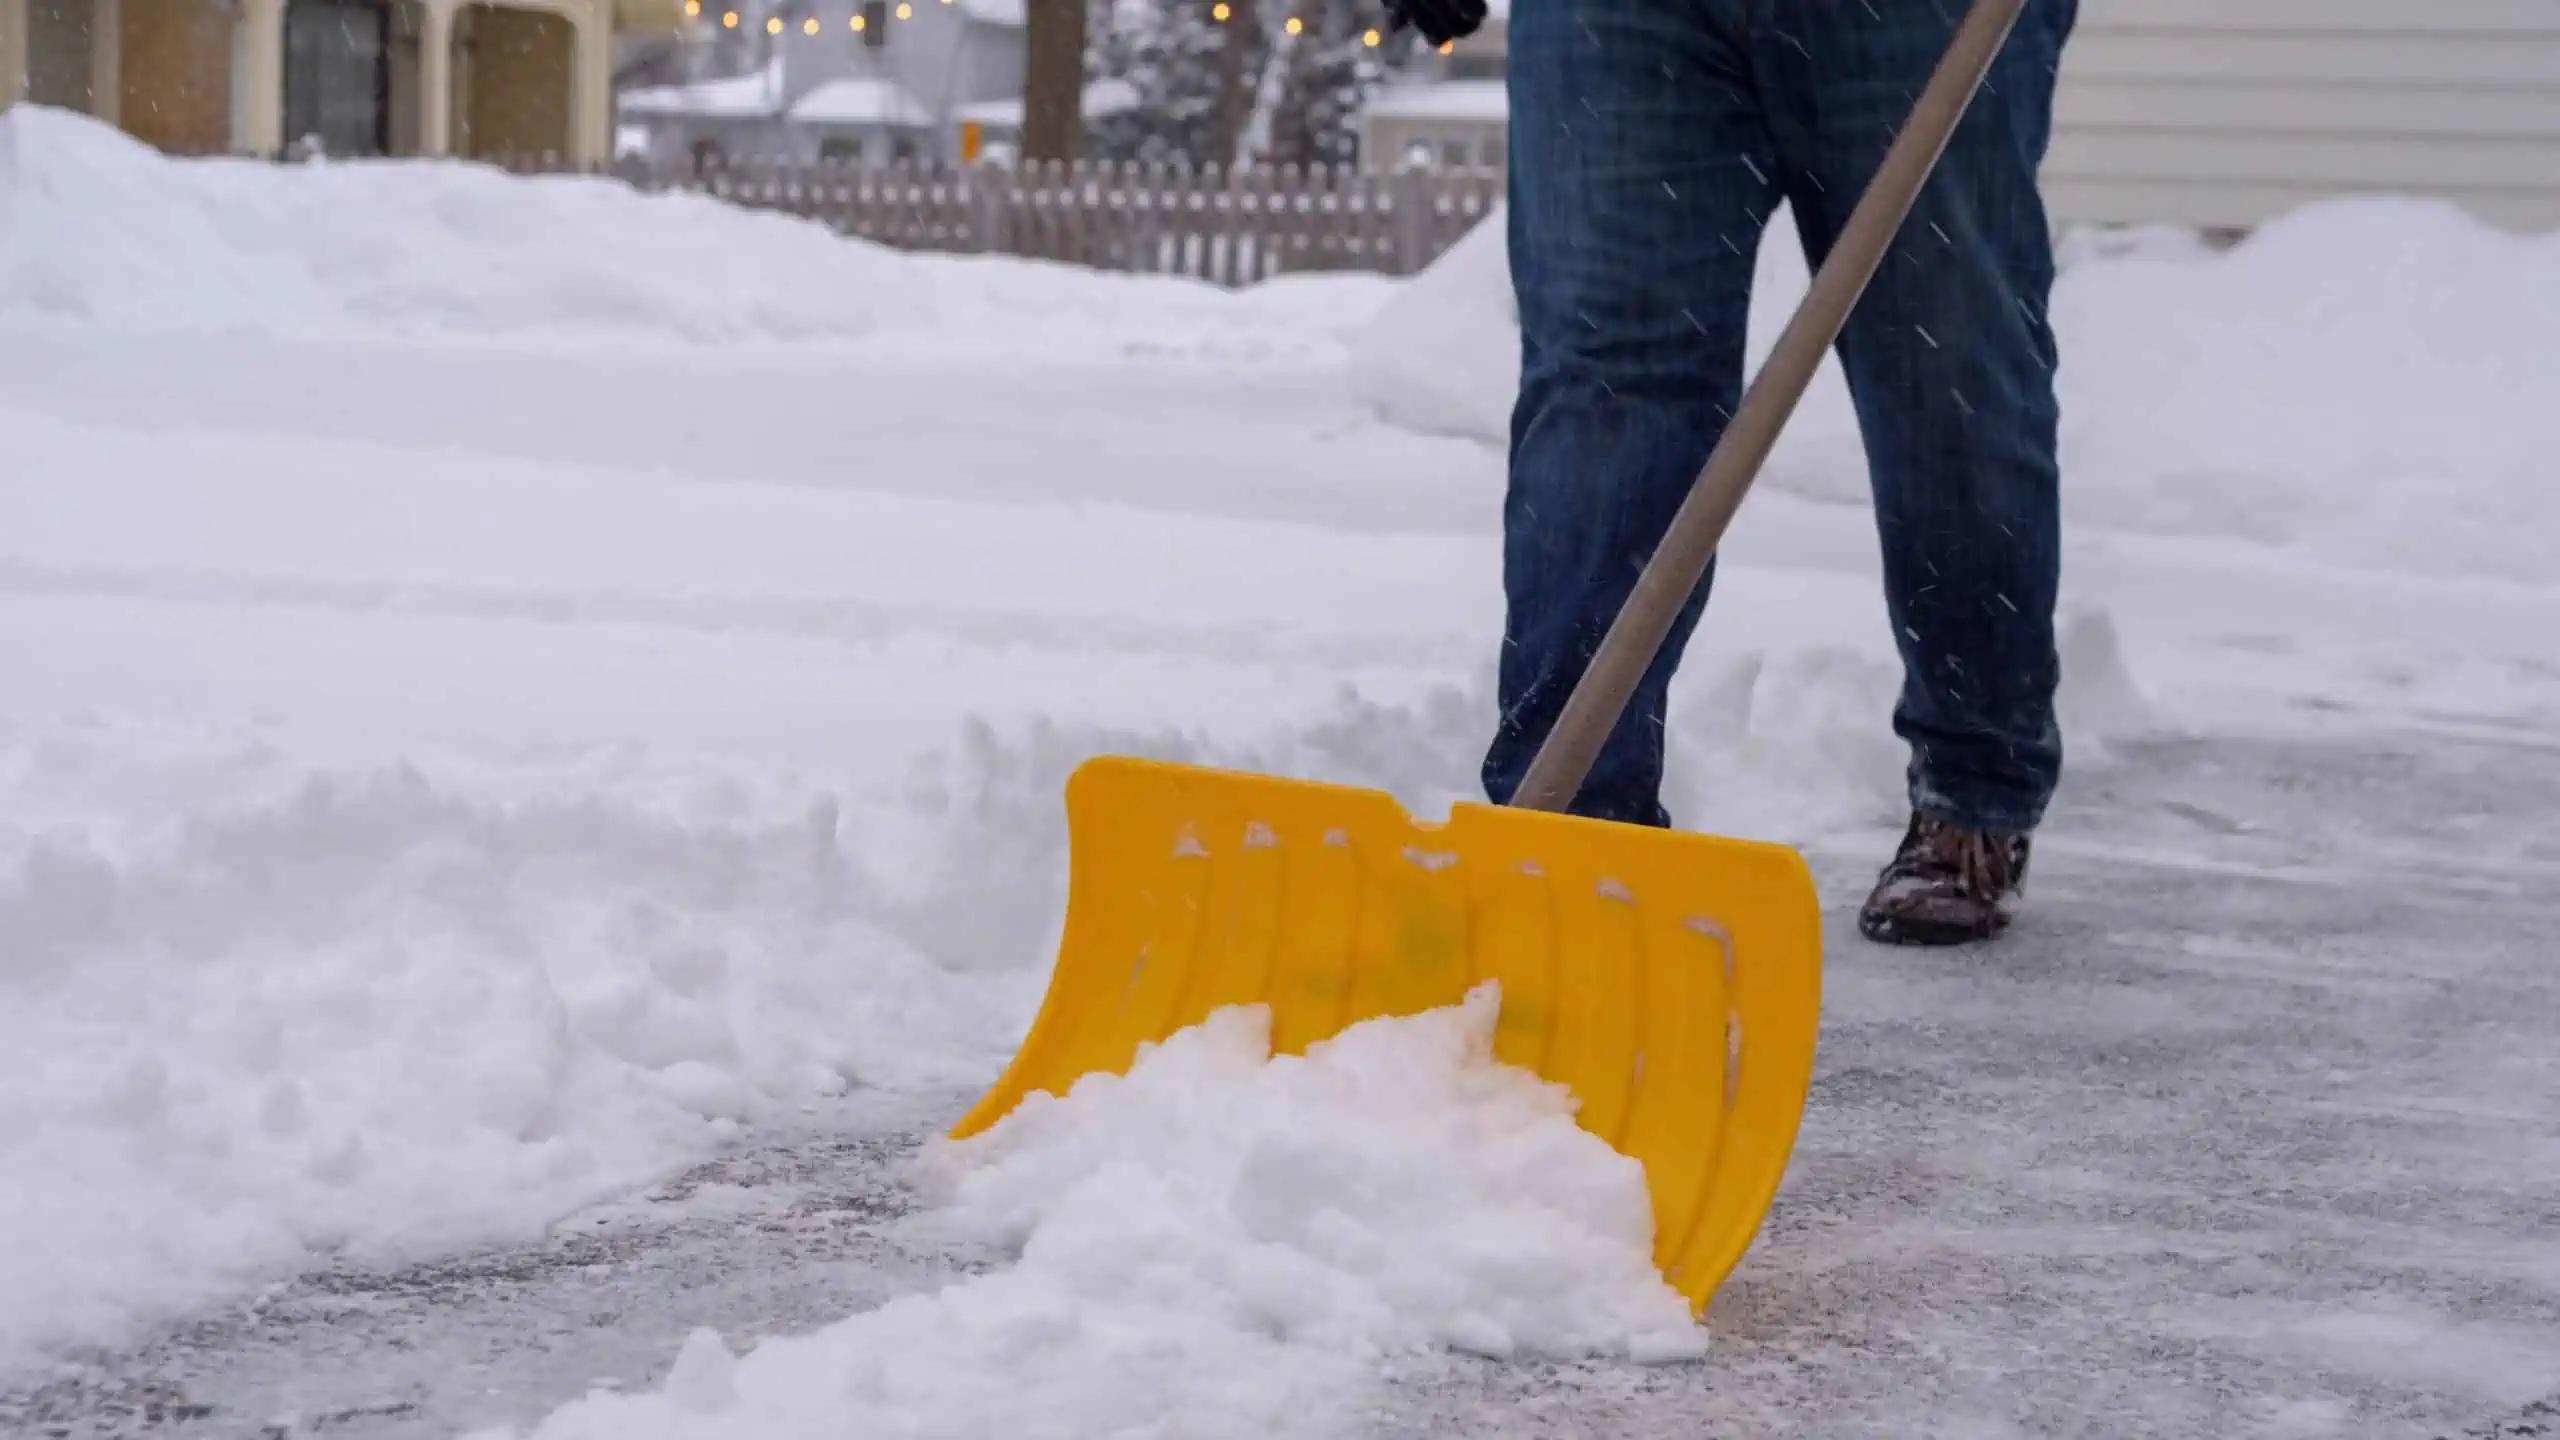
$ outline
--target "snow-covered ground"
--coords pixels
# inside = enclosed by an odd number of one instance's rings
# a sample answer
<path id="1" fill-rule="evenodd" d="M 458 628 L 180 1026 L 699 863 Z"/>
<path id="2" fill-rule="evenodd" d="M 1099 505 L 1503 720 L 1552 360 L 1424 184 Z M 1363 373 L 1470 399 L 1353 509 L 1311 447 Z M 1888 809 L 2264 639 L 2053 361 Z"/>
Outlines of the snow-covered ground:
<path id="1" fill-rule="evenodd" d="M 1421 281 L 1293 280 L 1244 294 L 998 262 L 900 257 L 699 202 L 451 169 L 170 165 L 84 123 L 25 109 L 0 120 L 0 888 L 0 1391 L 323 1262 L 392 1265 L 537 1240 L 552 1222 L 730 1148 L 963 1095 L 995 1074 L 1039 998 L 1058 908 L 1060 779 L 1098 748 L 1380 784 L 1426 810 L 1469 793 L 1488 715 L 1509 342 L 1494 227 Z M 2056 305 L 2065 348 L 2068 793 L 2098 794 L 2141 745 L 2486 746 L 2540 768 L 2560 754 L 2560 487 L 2560 238 L 2495 235 L 2432 207 L 2376 202 L 2305 212 L 2226 256 L 2165 236 L 2075 250 Z M 1327 1071 L 1253 1065 L 1250 1029 L 1203 1035 L 1121 1096 L 1006 1139 L 930 1218 L 1020 1260 L 731 1361 L 711 1336 L 688 1345 L 665 1392 L 563 1411 L 551 1433 L 780 1429 L 1062 1434 L 1171 1418 L 1169 1434 L 1283 1419 L 1317 1432 L 1362 1407 L 1383 1349 L 1673 1358 L 1620 1169 L 1474 1050 L 1455 1012 L 1361 1037 Z M 1675 695 L 1673 809 L 1686 824 L 1807 846 L 1843 907 L 1899 827 L 1893 676 L 1846 400 L 1826 376 L 1731 537 L 1716 606 Z M 2424 1286 L 2285 1331 L 2285 1343 L 2373 1357 L 2395 1334 L 2469 1335 L 2418 1375 L 2458 1411 L 2560 1389 L 2559 1274 L 2513 1255 L 2514 1313 L 2432 1313 Z M 2172 864 L 2250 887 L 2379 884 L 2349 858 L 2273 857 L 2247 827 L 2113 833 L 2083 806 L 2039 862 Z M 2560 1081 L 2545 1052 L 2479 1059 L 2519 1116 L 2501 1147 L 2515 1197 L 2560 1196 Z M 2550 828 L 2490 810 L 2454 819 L 2469 869 L 2546 898 L 2560 881 Z M 1802 280 L 1779 233 L 1762 265 L 1771 320 Z M 1927 1023 L 1967 1034 L 1975 1001 L 1919 986 Z M 2421 974 L 2459 978 L 2465 936 L 2450 926 Z M 2054 1040 L 2103 1047 L 2134 1022 L 2119 1014 Z M 2073 1236 L 2099 1265 L 2126 1217 Z M 2063 1114 L 2018 1076 L 2020 1113 Z"/>

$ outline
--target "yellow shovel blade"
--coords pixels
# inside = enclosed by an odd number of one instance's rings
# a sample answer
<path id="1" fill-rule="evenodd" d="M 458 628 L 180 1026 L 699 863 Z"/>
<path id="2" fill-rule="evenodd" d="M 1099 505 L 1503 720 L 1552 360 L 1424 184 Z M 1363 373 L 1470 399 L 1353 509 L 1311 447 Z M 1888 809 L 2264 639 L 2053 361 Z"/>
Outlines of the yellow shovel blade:
<path id="1" fill-rule="evenodd" d="M 1106 756 L 1083 764 L 1067 783 L 1071 871 L 1062 945 L 1043 1005 L 1007 1072 L 951 1133 L 961 1139 L 991 1126 L 1033 1090 L 1063 1095 L 1081 1075 L 1125 1071 L 1140 1049 L 1233 1004 L 1268 1004 L 1275 1050 L 1294 1054 L 1358 1021 L 1449 1006 L 1486 979 L 1501 987 L 1495 1056 L 1570 1088 L 1583 1126 L 1644 1165 L 1652 1198 L 1658 1266 L 1698 1314 L 1755 1236 L 1794 1146 L 1818 1029 L 1820 935 L 1816 897 L 1803 860 L 1785 847 L 1499 807 L 1459 805 L 1444 825 L 1418 823 L 1382 792 Z"/>

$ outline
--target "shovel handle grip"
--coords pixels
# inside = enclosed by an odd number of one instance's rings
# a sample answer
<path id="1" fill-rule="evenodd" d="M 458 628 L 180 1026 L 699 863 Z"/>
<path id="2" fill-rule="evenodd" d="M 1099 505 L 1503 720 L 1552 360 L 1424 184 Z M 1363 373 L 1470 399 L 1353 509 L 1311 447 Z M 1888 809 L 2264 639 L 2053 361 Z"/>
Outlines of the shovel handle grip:
<path id="1" fill-rule="evenodd" d="M 1509 803 L 1516 808 L 1567 811 L 1689 596 L 1693 594 L 1746 492 L 1906 218 L 2027 0 L 1975 0 L 1798 307 L 1750 386 Z"/>

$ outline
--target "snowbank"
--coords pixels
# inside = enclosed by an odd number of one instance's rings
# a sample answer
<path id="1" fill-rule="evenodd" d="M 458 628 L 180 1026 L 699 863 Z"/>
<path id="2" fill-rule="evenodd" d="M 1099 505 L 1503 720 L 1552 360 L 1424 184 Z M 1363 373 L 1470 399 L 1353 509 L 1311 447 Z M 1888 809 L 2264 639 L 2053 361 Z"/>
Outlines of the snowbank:
<path id="1" fill-rule="evenodd" d="M 1702 1356 L 1705 1336 L 1649 1261 L 1651 1220 L 1640 1169 L 1573 1123 L 1566 1094 L 1491 1059 L 1495 994 L 1487 987 L 1456 1008 L 1354 1027 L 1300 1058 L 1269 1056 L 1266 1011 L 1227 1010 L 1145 1054 L 1127 1077 L 1092 1077 L 1062 1101 L 1039 1097 L 958 1153 L 948 1226 L 1018 1256 L 1009 1267 L 734 1356 L 713 1332 L 696 1332 L 655 1394 L 591 1394 L 536 1427 L 537 1440 L 740 1435 L 1065 1436 L 1154 1433 L 1323 1436 L 1351 1433 L 1376 1358 L 1441 1346 L 1500 1357 L 1613 1355 L 1656 1363 Z"/>
<path id="2" fill-rule="evenodd" d="M 1248 328 L 1268 347 L 1272 321 L 1301 310 L 1328 343 L 1334 312 L 1364 313 L 1384 286 L 1372 277 L 1303 279 L 1251 299 L 1186 280 L 1104 274 L 1009 259 L 911 255 L 843 237 L 821 224 L 684 194 L 644 194 L 612 179 L 517 176 L 468 163 L 366 162 L 287 166 L 232 160 L 173 160 L 93 118 L 22 105 L 0 116 L 0 318 L 281 334 L 578 340 L 584 337 L 702 343 L 851 341 L 890 330 L 1020 344 L 1140 337 L 1161 348 Z M 1133 331 L 1129 297 L 1148 297 Z M 1309 291 L 1331 294 L 1310 308 Z"/>
<path id="3" fill-rule="evenodd" d="M 377 1262 L 539 1233 L 561 1213 L 711 1152 L 749 1123 L 771 1129 L 859 1088 L 971 1087 L 999 1069 L 1036 997 L 1037 959 L 999 975 L 936 963 L 928 922 L 841 852 L 831 802 L 792 822 L 720 819 L 591 798 L 500 803 L 400 771 L 310 778 L 268 801 L 210 807 L 123 856 L 48 837 L 29 844 L 0 879 L 0 1175 L 0 1229 L 29 1241 L 0 1251 L 0 1372 L 66 1342 L 115 1340 L 131 1324 L 336 1252 Z M 1020 904 L 1044 913 L 1051 901 L 1033 885 Z"/>
<path id="4" fill-rule="evenodd" d="M 2560 493 L 2548 473 L 2560 450 L 2560 367 L 2551 363 L 2547 337 L 2560 327 L 2560 235 L 2509 235 L 2435 202 L 2363 199 L 2316 204 L 2266 226 L 2226 253 L 2166 231 L 2070 247 L 2052 306 L 2061 344 L 2066 512 L 2078 525 L 2286 546 L 2335 563 L 2536 580 L 2550 574 L 2548 536 L 2560 527 Z M 1359 340 L 1353 382 L 1393 422 L 1501 444 L 1518 375 L 1518 345 L 1499 213 L 1381 311 Z M 1867 472 L 1837 359 L 1826 363 L 1771 458 L 1761 484 L 1821 500 L 1863 503 Z M 1763 240 L 1752 303 L 1750 364 L 1756 368 L 1808 281 L 1797 238 L 1783 209 Z"/>
<path id="5" fill-rule="evenodd" d="M 857 337 L 916 306 L 889 251 L 847 243 L 819 226 L 684 196 L 645 196 L 611 181 L 564 176 L 527 181 L 474 165 L 323 164 L 291 168 L 239 160 L 176 161 L 85 117 L 24 105 L 0 117 L 0 314 L 103 322 L 280 331 L 517 335 L 568 332 L 644 333 L 688 340 Z"/>
<path id="6" fill-rule="evenodd" d="M 1358 335 L 1349 369 L 1353 385 L 1391 421 L 1425 432 L 1504 441 L 1520 367 L 1518 318 L 1507 267 L 1506 211 L 1496 209 L 1378 310 Z"/>
<path id="7" fill-rule="evenodd" d="M 2520 237 L 2476 223 L 2448 204 L 2354 199 L 2313 206 L 2267 225 L 2227 254 L 2155 250 L 2090 261 L 2068 273 L 2054 300 L 2064 351 L 2065 460 L 2078 519 L 2127 529 L 2262 542 L 2358 565 L 2545 581 L 2554 574 L 2550 536 L 2560 532 L 2560 364 L 2553 364 L 2549 337 L 2560 329 L 2560 233 Z"/>

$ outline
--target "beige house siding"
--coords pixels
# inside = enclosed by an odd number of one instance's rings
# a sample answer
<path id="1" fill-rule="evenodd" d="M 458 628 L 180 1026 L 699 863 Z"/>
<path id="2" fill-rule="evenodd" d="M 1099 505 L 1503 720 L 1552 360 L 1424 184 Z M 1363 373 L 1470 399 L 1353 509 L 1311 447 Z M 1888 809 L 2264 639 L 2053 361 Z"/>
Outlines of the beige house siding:
<path id="1" fill-rule="evenodd" d="M 463 57 L 456 70 L 463 99 L 454 106 L 451 146 L 455 153 L 468 156 L 529 155 L 569 152 L 572 142 L 577 36 L 571 21 L 559 14 L 476 5 L 458 12 L 456 34 Z"/>
<path id="2" fill-rule="evenodd" d="M 2448 197 L 2493 222 L 2536 229 L 2560 225 L 2560 0 L 2083 0 L 2078 27 L 2065 56 L 2045 179 L 2053 213 L 2062 222 L 2168 222 L 2243 228 L 2305 202 L 2342 194 L 2383 192 Z"/>
<path id="3" fill-rule="evenodd" d="M 16 103 L 23 98 L 28 73 L 29 18 L 23 0 L 0 0 L 0 109 Z"/>
<path id="4" fill-rule="evenodd" d="M 2044 182 L 2057 223 L 2176 223 L 2242 229 L 2310 201 L 2356 193 L 2414 194 L 2452 199 L 2492 222 L 2534 230 L 2560 226 L 2560 0 L 2081 0 L 2078 24 L 2064 58 Z M 1380 115 L 1367 120 L 1364 165 L 1374 170 L 1398 169 L 1411 146 L 1445 141 L 1463 153 L 1501 129 L 1477 118 Z"/>
<path id="5" fill-rule="evenodd" d="M 0 0 L 0 108 L 22 100 L 88 112 L 167 149 L 185 152 L 224 150 L 270 156 L 284 151 L 286 18 L 298 0 Z M 376 0 L 390 16 L 391 72 L 384 117 L 391 154 L 554 152 L 579 163 L 603 163 L 610 154 L 613 46 L 616 33 L 658 35 L 687 26 L 682 0 Z"/>
<path id="6" fill-rule="evenodd" d="M 34 104 L 87 111 L 93 108 L 95 72 L 93 34 L 93 0 L 42 0 L 28 5 L 25 97 Z"/>
<path id="7" fill-rule="evenodd" d="M 118 119 L 128 131 L 144 141 L 180 153 L 213 153 L 229 147 L 231 122 L 232 21 L 226 12 L 184 0 L 122 0 L 121 105 Z"/>

